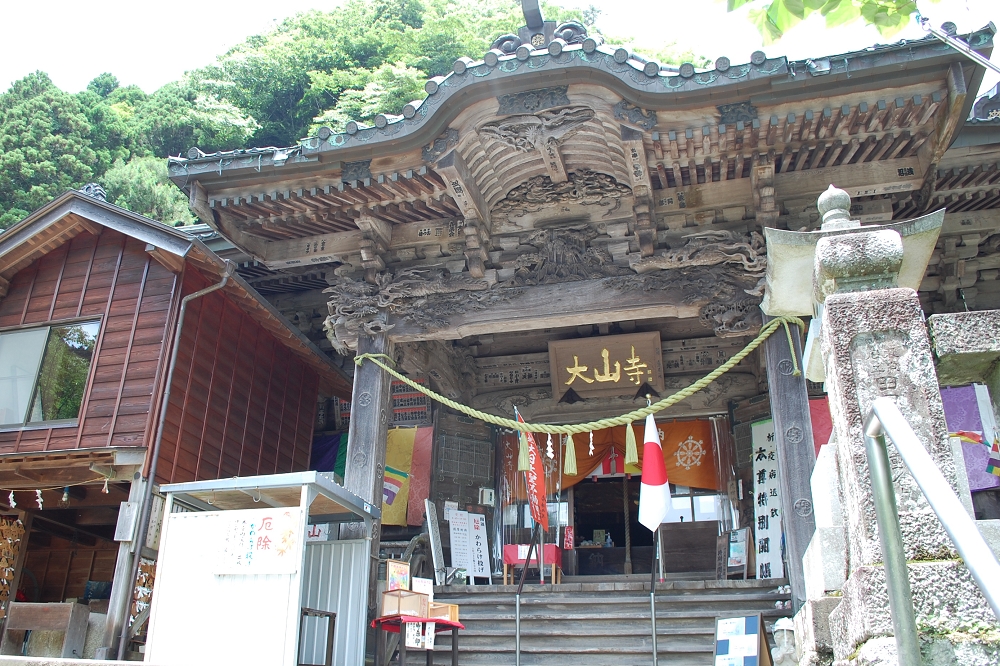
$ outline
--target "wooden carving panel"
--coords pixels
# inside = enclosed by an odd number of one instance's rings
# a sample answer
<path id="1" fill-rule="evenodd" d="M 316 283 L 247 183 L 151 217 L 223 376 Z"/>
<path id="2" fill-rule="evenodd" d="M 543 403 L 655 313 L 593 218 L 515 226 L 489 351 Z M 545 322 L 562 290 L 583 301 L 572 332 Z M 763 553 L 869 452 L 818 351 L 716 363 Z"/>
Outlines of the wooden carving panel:
<path id="1" fill-rule="evenodd" d="M 558 400 L 571 388 L 580 396 L 621 395 L 633 393 L 645 382 L 658 391 L 664 390 L 662 357 L 659 332 L 644 333 L 549 342 L 549 349 L 553 399 Z"/>

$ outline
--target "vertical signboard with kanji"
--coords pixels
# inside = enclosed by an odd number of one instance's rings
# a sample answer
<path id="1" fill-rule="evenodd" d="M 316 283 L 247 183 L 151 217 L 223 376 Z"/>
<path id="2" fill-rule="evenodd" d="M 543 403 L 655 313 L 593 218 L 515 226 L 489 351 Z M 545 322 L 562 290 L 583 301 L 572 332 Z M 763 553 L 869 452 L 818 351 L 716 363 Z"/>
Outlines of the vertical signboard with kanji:
<path id="1" fill-rule="evenodd" d="M 488 545 L 486 515 L 468 513 L 469 524 L 471 565 L 469 572 L 470 577 L 491 578 L 491 570 Z"/>
<path id="2" fill-rule="evenodd" d="M 471 565 L 471 551 L 469 523 L 469 515 L 467 511 L 453 511 L 449 523 L 450 529 L 451 563 L 453 568 L 466 570 L 468 575 Z"/>
<path id="3" fill-rule="evenodd" d="M 778 475 L 778 466 L 773 421 L 767 420 L 751 424 L 753 475 L 753 501 L 755 510 L 754 539 L 749 545 L 755 549 L 757 575 L 758 579 L 783 578 L 784 574 L 781 546 L 782 535 L 780 490 Z"/>

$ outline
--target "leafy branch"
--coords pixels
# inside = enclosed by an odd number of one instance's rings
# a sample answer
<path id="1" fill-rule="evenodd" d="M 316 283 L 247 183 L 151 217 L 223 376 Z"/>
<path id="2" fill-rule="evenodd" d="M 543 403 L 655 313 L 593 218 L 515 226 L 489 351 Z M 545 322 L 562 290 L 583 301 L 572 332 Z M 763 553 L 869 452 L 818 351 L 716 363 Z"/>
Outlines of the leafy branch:
<path id="1" fill-rule="evenodd" d="M 825 17 L 826 27 L 831 28 L 859 21 L 875 26 L 883 37 L 890 38 L 906 28 L 911 18 L 918 10 L 916 2 L 912 0 L 772 0 L 766 3 L 761 0 L 727 0 L 727 11 L 732 12 L 746 5 L 751 5 L 747 17 L 758 29 L 766 46 L 775 43 L 790 29 L 816 12 Z"/>

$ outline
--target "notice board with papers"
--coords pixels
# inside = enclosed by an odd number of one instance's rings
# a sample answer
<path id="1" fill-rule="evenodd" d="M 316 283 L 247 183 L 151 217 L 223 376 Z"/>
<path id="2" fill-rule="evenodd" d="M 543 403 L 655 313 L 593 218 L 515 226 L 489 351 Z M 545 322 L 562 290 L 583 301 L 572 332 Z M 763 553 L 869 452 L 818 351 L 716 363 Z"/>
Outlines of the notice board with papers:
<path id="1" fill-rule="evenodd" d="M 717 618 L 715 638 L 714 666 L 773 666 L 761 614 L 730 618 Z"/>

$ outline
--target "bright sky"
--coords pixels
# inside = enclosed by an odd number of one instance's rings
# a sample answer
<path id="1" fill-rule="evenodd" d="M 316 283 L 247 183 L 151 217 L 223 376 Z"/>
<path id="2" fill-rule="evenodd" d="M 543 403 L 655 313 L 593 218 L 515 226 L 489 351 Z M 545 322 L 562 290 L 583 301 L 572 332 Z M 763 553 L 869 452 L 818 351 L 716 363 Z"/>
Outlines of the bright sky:
<path id="1" fill-rule="evenodd" d="M 210 63 L 215 57 L 252 34 L 258 34 L 285 17 L 310 9 L 331 9 L 341 0 L 175 0 L 169 3 L 137 2 L 133 0 L 33 0 L 6 0 L 4 10 L 3 51 L 0 57 L 0 90 L 34 70 L 46 71 L 63 90 L 78 92 L 95 76 L 109 70 L 125 84 L 137 84 L 149 92 L 193 69 Z M 567 6 L 596 5 L 602 12 L 597 25 L 607 34 L 633 37 L 636 48 L 673 41 L 713 60 L 725 54 L 735 64 L 749 61 L 750 52 L 761 48 L 770 56 L 785 55 L 793 59 L 830 55 L 863 48 L 881 41 L 876 29 L 856 25 L 827 31 L 818 15 L 795 28 L 778 44 L 763 48 L 757 31 L 745 18 L 746 9 L 727 15 L 723 0 L 556 0 Z M 950 19 L 965 33 L 982 27 L 992 20 L 1000 25 L 1000 3 L 995 0 L 921 0 L 920 7 L 936 26 Z M 916 22 L 895 39 L 924 36 Z M 996 84 L 1000 76 L 989 71 L 984 82 L 984 91 Z M 1000 47 L 992 60 L 1000 63 Z"/>

